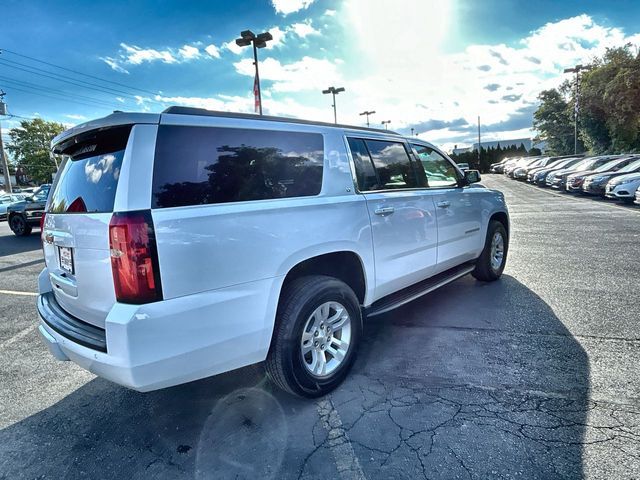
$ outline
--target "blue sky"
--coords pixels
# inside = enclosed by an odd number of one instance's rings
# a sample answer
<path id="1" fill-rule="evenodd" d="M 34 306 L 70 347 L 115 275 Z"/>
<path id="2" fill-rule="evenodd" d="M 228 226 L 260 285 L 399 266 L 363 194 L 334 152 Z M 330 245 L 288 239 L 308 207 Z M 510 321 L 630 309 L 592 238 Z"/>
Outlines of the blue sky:
<path id="1" fill-rule="evenodd" d="M 482 118 L 484 139 L 503 139 L 531 135 L 531 117 L 539 90 L 557 85 L 565 78 L 561 69 L 602 54 L 606 47 L 640 42 L 640 4 L 630 0 L 607 1 L 407 0 L 339 0 L 189 1 L 5 1 L 0 46 L 0 84 L 11 113 L 27 117 L 40 116 L 70 125 L 107 114 L 114 109 L 160 111 L 172 103 L 235 111 L 252 111 L 253 68 L 250 48 L 237 49 L 233 42 L 241 30 L 270 31 L 275 40 L 260 52 L 264 113 L 332 121 L 331 100 L 320 91 L 330 85 L 344 86 L 346 91 L 338 96 L 338 116 L 341 123 L 362 124 L 361 110 L 376 110 L 372 123 L 390 119 L 392 129 L 408 132 L 413 126 L 422 136 L 447 148 L 474 142 L 477 114 Z M 27 56 L 97 77 L 92 78 L 37 62 Z M 15 127 L 18 119 L 4 119 L 3 127 Z"/>

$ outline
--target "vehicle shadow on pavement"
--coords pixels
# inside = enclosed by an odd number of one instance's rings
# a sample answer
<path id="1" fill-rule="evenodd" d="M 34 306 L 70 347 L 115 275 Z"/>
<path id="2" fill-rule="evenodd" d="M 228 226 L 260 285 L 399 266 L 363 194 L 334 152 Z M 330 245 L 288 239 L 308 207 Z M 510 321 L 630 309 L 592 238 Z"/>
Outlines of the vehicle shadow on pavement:
<path id="1" fill-rule="evenodd" d="M 259 365 L 177 387 L 141 395 L 96 378 L 50 407 L 0 431 L 0 477 L 103 478 L 469 478 L 511 477 L 532 478 L 582 478 L 581 458 L 589 403 L 589 367 L 586 353 L 543 300 L 513 277 L 504 276 L 500 281 L 485 285 L 467 277 L 396 311 L 367 320 L 361 353 L 350 377 L 330 396 L 316 400 L 295 399 L 273 388 Z"/>
<path id="2" fill-rule="evenodd" d="M 41 248 L 41 242 L 39 232 L 39 230 L 33 231 L 30 235 L 22 237 L 16 237 L 7 227 L 6 232 L 8 233 L 0 236 L 0 257 L 34 251 Z"/>

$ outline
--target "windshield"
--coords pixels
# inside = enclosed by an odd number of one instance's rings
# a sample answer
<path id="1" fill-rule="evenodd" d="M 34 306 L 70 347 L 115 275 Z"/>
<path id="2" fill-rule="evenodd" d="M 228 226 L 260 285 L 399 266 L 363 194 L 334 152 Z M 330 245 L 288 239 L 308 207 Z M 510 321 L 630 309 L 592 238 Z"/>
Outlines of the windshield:
<path id="1" fill-rule="evenodd" d="M 633 172 L 640 167 L 640 159 L 638 159 L 625 167 L 617 171 L 620 173 Z"/>
<path id="2" fill-rule="evenodd" d="M 617 169 L 615 168 L 626 160 L 622 159 L 617 159 L 612 161 L 608 162 L 594 170 L 596 173 L 604 172 Z"/>

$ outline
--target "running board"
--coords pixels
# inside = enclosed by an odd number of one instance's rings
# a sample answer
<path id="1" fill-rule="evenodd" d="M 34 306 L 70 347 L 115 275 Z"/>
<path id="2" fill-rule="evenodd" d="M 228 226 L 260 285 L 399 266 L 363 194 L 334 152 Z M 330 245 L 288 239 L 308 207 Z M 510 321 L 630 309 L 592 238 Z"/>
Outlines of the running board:
<path id="1" fill-rule="evenodd" d="M 406 304 L 449 283 L 458 279 L 472 272 L 475 267 L 475 262 L 471 263 L 466 263 L 440 273 L 430 278 L 417 283 L 395 293 L 389 295 L 375 302 L 369 307 L 365 309 L 365 315 L 370 317 L 382 314 Z"/>

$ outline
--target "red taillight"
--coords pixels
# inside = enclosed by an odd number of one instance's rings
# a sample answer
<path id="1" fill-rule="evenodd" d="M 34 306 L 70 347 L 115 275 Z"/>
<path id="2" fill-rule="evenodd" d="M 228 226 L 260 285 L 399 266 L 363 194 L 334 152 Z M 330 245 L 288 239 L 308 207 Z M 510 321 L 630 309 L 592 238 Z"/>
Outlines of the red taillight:
<path id="1" fill-rule="evenodd" d="M 157 301 L 162 299 L 162 291 L 160 281 L 158 261 L 153 224 L 150 211 L 137 211 L 133 212 L 114 213 L 109 226 L 110 252 L 115 291 L 117 301 L 123 303 L 139 304 Z"/>

